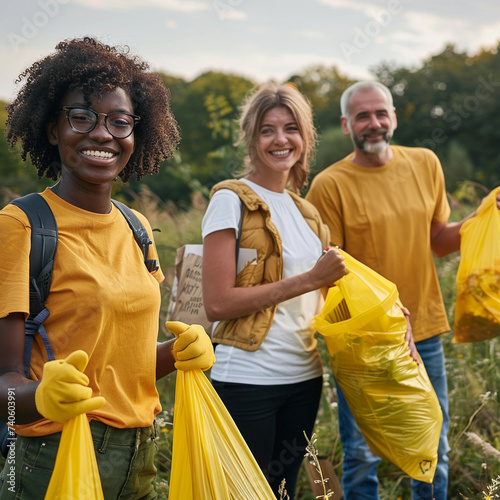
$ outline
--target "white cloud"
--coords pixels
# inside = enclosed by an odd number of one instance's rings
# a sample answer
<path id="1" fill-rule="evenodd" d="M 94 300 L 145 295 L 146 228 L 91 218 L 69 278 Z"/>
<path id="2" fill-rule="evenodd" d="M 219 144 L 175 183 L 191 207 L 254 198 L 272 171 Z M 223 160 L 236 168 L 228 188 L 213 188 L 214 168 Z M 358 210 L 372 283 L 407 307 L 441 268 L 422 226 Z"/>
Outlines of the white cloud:
<path id="1" fill-rule="evenodd" d="M 318 30 L 306 29 L 302 30 L 301 30 L 300 34 L 306 38 L 322 40 L 329 38 L 327 34 Z"/>
<path id="2" fill-rule="evenodd" d="M 216 9 L 219 19 L 224 20 L 243 20 L 247 19 L 248 16 L 246 12 L 232 8 L 228 8 L 223 10 L 217 9 Z"/>
<path id="3" fill-rule="evenodd" d="M 359 11 L 365 11 L 373 7 L 371 3 L 358 0 L 318 0 L 320 4 L 326 5 L 326 6 L 334 8 L 340 8 Z"/>
<path id="4" fill-rule="evenodd" d="M 75 2 L 92 9 L 105 10 L 132 10 L 143 9 L 149 7 L 160 8 L 164 10 L 188 13 L 210 10 L 212 7 L 209 2 L 201 0 L 105 0 L 75 0 Z"/>
<path id="5" fill-rule="evenodd" d="M 431 36 L 438 39 L 451 38 L 454 36 L 466 27 L 466 20 L 462 19 L 454 18 L 450 16 L 444 17 L 421 12 L 416 12 L 415 11 L 404 14 L 410 29 L 414 32 L 416 36 Z"/>
<path id="6" fill-rule="evenodd" d="M 424 0 L 298 0 L 267 2 L 265 9 L 250 0 L 22 0 L 7 0 L 6 15 L 0 17 L 0 30 L 6 34 L 0 44 L 0 98 L 10 98 L 14 88 L 14 80 L 24 67 L 51 52 L 60 40 L 90 34 L 111 45 L 129 45 L 133 53 L 138 54 L 159 70 L 190 79 L 211 68 L 246 75 L 255 82 L 274 78 L 280 80 L 318 64 L 334 65 L 349 78 L 367 78 L 369 70 L 384 61 L 414 67 L 433 55 L 439 54 L 447 43 L 454 43 L 458 51 L 477 54 L 481 48 L 496 47 L 500 32 L 500 2 L 481 0 L 477 2 Z M 53 16 L 48 10 L 53 3 L 61 6 Z M 120 23 L 110 23 L 110 17 L 115 12 L 119 15 Z M 48 22 L 40 26 L 40 20 L 45 14 Z M 19 37 L 15 41 L 8 37 L 11 32 Z M 286 5 L 286 23 L 282 6 Z"/>
<path id="7" fill-rule="evenodd" d="M 449 17 L 445 18 L 437 15 L 413 11 L 404 14 L 405 25 L 399 27 L 399 29 L 387 35 L 387 44 L 395 54 L 399 55 L 402 62 L 406 60 L 416 63 L 427 58 L 432 54 L 439 53 L 447 43 L 453 42 L 457 40 L 457 33 L 466 33 L 466 20 Z"/>
<path id="8" fill-rule="evenodd" d="M 476 25 L 476 29 L 471 28 L 470 34 L 467 40 L 466 47 L 469 53 L 471 52 L 476 53 L 481 48 L 496 48 L 500 40 L 500 21 L 492 24 L 483 26 L 478 29 Z"/>

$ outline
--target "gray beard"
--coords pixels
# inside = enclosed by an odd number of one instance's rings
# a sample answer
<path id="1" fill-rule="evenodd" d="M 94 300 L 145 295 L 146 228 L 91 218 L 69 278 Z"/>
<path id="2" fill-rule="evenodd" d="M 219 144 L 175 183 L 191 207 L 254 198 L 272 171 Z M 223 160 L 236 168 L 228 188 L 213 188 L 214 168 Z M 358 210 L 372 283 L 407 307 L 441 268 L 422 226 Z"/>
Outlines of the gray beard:
<path id="1" fill-rule="evenodd" d="M 363 140 L 361 148 L 365 153 L 372 154 L 377 154 L 381 153 L 385 151 L 388 145 L 387 141 L 383 140 L 375 143 L 368 143 L 364 141 Z"/>
<path id="2" fill-rule="evenodd" d="M 361 139 L 355 136 L 351 133 L 354 142 L 359 149 L 368 154 L 377 154 L 381 153 L 385 151 L 392 137 L 389 131 L 384 133 L 384 139 L 375 143 L 368 142 L 363 138 Z"/>

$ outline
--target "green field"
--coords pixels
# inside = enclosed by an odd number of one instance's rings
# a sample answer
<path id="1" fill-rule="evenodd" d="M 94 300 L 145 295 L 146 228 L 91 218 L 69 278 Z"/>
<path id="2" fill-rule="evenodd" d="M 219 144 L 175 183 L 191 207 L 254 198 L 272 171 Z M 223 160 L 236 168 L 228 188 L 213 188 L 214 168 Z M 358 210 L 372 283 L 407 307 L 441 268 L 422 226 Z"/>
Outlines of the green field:
<path id="1" fill-rule="evenodd" d="M 469 344 L 453 344 L 451 333 L 443 335 L 448 376 L 451 421 L 449 435 L 450 447 L 450 499 L 477 499 L 500 498 L 500 488 L 497 483 L 500 479 L 500 358 L 498 339 Z M 186 211 L 179 211 L 172 205 L 162 203 L 150 192 L 145 190 L 135 198 L 135 205 L 150 219 L 152 226 L 162 229 L 155 236 L 166 280 L 162 285 L 163 305 L 159 337 L 162 341 L 169 335 L 163 324 L 165 318 L 173 276 L 176 247 L 186 243 L 197 243 L 201 242 L 200 225 L 206 204 L 201 197 L 194 200 L 193 207 Z M 336 475 L 340 477 L 342 452 L 338 435 L 335 390 L 328 362 L 328 355 L 324 342 L 320 339 L 320 346 L 325 366 L 325 382 L 322 401 L 315 430 L 317 438 L 316 446 L 321 456 L 328 457 L 333 466 Z M 159 452 L 157 456 L 158 477 L 157 486 L 161 499 L 167 499 L 172 450 L 173 413 L 175 389 L 175 373 L 157 383 L 163 409 L 158 419 L 160 426 Z M 380 490 L 381 500 L 410 499 L 410 479 L 392 464 L 384 461 L 379 466 Z M 455 276 L 459 258 L 456 253 L 437 262 L 442 289 L 451 324 L 453 324 L 455 292 Z M 306 471 L 302 470 L 299 480 L 297 500 L 311 500 L 315 498 Z M 453 219 L 458 220 L 471 211 L 454 204 Z"/>

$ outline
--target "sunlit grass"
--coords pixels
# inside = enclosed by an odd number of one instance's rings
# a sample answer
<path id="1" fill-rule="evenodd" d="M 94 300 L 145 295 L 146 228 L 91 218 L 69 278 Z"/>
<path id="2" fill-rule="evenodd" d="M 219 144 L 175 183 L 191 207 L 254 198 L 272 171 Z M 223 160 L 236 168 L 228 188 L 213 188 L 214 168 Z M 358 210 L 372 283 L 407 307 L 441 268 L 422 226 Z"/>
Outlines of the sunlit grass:
<path id="1" fill-rule="evenodd" d="M 499 339 L 495 339 L 471 344 L 456 344 L 452 342 L 453 333 L 442 335 L 445 352 L 449 391 L 450 412 L 451 416 L 449 438 L 451 449 L 449 455 L 450 463 L 449 498 L 456 499 L 482 500 L 500 498 L 500 364 Z M 196 200 L 195 208 L 186 211 L 179 211 L 169 205 L 164 204 L 145 189 L 134 201 L 136 207 L 148 217 L 152 226 L 161 230 L 155 236 L 162 266 L 166 279 L 162 285 L 163 305 L 160 321 L 160 341 L 170 335 L 163 326 L 172 282 L 176 248 L 185 243 L 201 243 L 200 226 L 206 203 L 201 199 Z M 328 353 L 324 342 L 320 337 L 319 345 L 325 369 L 324 386 L 321 403 L 314 431 L 318 456 L 330 458 L 337 477 L 341 476 L 342 449 L 339 440 L 335 388 L 328 361 Z M 163 409 L 159 422 L 159 451 L 156 462 L 158 473 L 157 487 L 160 499 L 167 499 L 172 450 L 172 425 L 175 388 L 175 373 L 159 381 L 158 388 Z M 396 467 L 383 460 L 379 467 L 380 491 L 380 500 L 411 499 L 410 478 Z M 459 260 L 458 253 L 437 261 L 438 273 L 450 322 L 453 327 L 455 292 L 455 275 Z M 309 500 L 314 498 L 306 472 L 302 469 L 298 479 L 296 500 Z M 467 213 L 467 209 L 459 207 L 454 215 L 456 221 Z M 0 458 L 0 468 L 4 464 Z"/>
<path id="2" fill-rule="evenodd" d="M 451 448 L 450 455 L 450 480 L 449 497 L 456 499 L 484 499 L 489 487 L 500 472 L 500 461 L 497 456 L 485 452 L 484 442 L 496 450 L 500 450 L 500 358 L 497 339 L 473 344 L 453 344 L 453 334 L 449 333 L 442 336 L 445 352 L 448 377 L 451 421 L 449 436 Z M 168 279 L 162 288 L 164 292 L 164 302 L 168 302 L 170 279 L 173 275 L 168 268 L 173 262 L 175 254 L 171 248 L 188 243 L 201 241 L 200 230 L 203 208 L 198 207 L 186 212 L 163 214 L 162 208 L 152 205 L 152 213 L 146 213 L 162 231 L 158 240 L 163 267 Z M 319 344 L 325 368 L 324 390 L 315 428 L 316 441 L 315 445 L 320 455 L 329 457 L 333 464 L 337 477 L 341 476 L 342 449 L 339 441 L 335 387 L 329 366 L 326 346 L 320 337 Z M 390 463 L 383 460 L 379 467 L 380 491 L 380 500 L 411 499 L 410 478 Z M 446 307 L 451 326 L 453 322 L 455 292 L 455 276 L 459 260 L 458 253 L 436 261 Z M 174 375 L 158 384 L 164 410 L 173 411 Z M 160 442 L 160 453 L 158 460 L 161 481 L 167 480 L 172 441 L 165 439 L 164 443 Z M 314 498 L 306 473 L 302 470 L 297 483 L 297 500 L 306 500 Z M 460 207 L 454 215 L 456 220 L 466 214 L 468 209 Z M 147 211 L 147 204 L 142 203 L 141 210 Z M 479 439 L 469 439 L 472 432 Z M 495 498 L 496 493 L 492 491 L 489 498 Z"/>

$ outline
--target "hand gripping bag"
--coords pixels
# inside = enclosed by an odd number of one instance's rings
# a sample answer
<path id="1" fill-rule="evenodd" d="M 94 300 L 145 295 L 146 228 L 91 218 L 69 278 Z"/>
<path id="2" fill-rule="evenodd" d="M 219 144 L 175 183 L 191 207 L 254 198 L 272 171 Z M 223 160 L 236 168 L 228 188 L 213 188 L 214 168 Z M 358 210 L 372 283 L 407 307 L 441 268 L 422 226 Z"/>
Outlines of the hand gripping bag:
<path id="1" fill-rule="evenodd" d="M 324 337 L 329 353 L 332 370 L 362 434 L 373 453 L 392 462 L 415 480 L 432 483 L 437 463 L 437 451 L 442 422 L 442 414 L 439 403 L 423 364 L 417 365 L 410 356 L 405 337 L 407 326 L 405 317 L 402 311 L 396 286 L 346 253 L 342 251 L 348 273 L 329 289 L 322 312 L 312 320 L 315 327 Z"/>
<path id="2" fill-rule="evenodd" d="M 174 417 L 172 464 L 168 500 L 275 500 L 274 494 L 230 415 L 209 381 L 201 370 L 177 371 Z"/>
<path id="3" fill-rule="evenodd" d="M 47 500 L 104 500 L 89 423 L 85 413 L 69 420 L 64 424 L 54 467 L 45 498 Z"/>
<path id="4" fill-rule="evenodd" d="M 474 342 L 489 339 L 500 335 L 500 212 L 496 205 L 496 197 L 500 187 L 487 194 L 477 211 L 477 215 L 466 221 L 461 228 L 461 257 L 456 278 L 456 302 L 454 328 L 454 342 Z"/>

